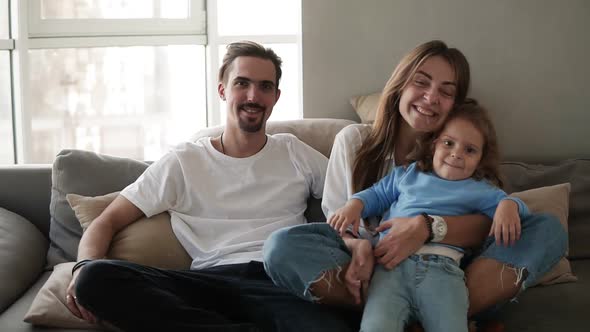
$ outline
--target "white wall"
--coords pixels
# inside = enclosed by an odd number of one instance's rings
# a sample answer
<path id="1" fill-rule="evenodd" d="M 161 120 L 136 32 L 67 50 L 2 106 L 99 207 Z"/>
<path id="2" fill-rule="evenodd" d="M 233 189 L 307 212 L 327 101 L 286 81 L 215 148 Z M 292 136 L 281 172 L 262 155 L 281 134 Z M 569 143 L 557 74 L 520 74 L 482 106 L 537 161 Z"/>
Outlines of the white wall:
<path id="1" fill-rule="evenodd" d="M 505 159 L 532 161 L 546 161 L 576 157 L 590 157 L 590 1 L 581 0 L 312 0 L 303 0 L 303 82 L 304 116 L 310 118 L 320 117 L 358 119 L 348 101 L 351 96 L 380 91 L 402 55 L 418 44 L 433 39 L 441 39 L 463 51 L 470 62 L 472 71 L 471 96 L 480 100 L 493 114 Z"/>

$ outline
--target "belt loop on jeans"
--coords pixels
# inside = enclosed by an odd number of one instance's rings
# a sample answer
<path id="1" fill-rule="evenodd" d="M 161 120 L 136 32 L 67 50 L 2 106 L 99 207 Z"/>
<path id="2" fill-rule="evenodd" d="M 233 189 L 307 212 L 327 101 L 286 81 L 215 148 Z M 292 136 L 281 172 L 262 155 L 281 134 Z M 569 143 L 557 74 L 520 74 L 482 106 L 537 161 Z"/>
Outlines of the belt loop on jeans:
<path id="1" fill-rule="evenodd" d="M 437 257 L 438 259 L 437 255 L 429 254 L 421 254 L 423 255 L 419 255 L 423 261 L 432 261 L 430 260 L 436 261 L 438 260 Z"/>

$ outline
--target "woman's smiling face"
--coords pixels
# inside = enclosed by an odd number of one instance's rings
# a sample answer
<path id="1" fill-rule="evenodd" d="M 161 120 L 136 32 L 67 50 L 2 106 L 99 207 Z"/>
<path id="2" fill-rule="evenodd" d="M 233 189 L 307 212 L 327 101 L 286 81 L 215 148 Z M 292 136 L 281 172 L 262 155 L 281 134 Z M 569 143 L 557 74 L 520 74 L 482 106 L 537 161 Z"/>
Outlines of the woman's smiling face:
<path id="1" fill-rule="evenodd" d="M 454 104 L 456 93 L 456 85 L 455 72 L 449 63 L 442 56 L 431 56 L 425 60 L 408 82 L 401 95 L 399 106 L 400 113 L 409 126 L 418 132 L 431 132 L 436 130 L 441 127 Z"/>

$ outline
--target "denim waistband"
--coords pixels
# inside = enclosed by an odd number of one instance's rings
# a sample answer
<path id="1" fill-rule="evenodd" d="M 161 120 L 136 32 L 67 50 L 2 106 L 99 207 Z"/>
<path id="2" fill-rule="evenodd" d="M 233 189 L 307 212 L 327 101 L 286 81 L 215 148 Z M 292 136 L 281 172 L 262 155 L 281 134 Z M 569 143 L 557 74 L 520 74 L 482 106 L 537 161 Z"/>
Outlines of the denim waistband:
<path id="1" fill-rule="evenodd" d="M 421 262 L 419 261 L 426 262 L 440 262 L 438 263 L 447 262 L 452 263 L 456 265 L 458 265 L 457 261 L 452 258 L 443 255 L 431 254 L 414 254 L 409 256 L 409 260 L 410 258 L 416 262 Z"/>

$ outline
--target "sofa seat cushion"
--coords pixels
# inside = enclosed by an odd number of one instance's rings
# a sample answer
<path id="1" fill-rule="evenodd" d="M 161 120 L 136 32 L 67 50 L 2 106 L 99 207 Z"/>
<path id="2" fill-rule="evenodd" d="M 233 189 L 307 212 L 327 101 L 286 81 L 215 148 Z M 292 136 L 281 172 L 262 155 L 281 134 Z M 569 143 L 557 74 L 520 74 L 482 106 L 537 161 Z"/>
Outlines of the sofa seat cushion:
<path id="1" fill-rule="evenodd" d="M 42 271 L 45 261 L 45 255 L 48 245 L 48 241 L 35 226 L 23 217 L 0 207 L 0 313 L 15 301 L 37 278 Z"/>
<path id="2" fill-rule="evenodd" d="M 518 301 L 511 301 L 502 307 L 497 317 L 506 327 L 506 332 L 519 331 L 568 331 L 588 331 L 587 320 L 588 310 L 590 306 L 590 284 L 590 259 L 572 260 L 572 268 L 579 277 L 578 282 L 555 285 L 548 287 L 536 287 L 528 289 L 518 297 Z"/>

